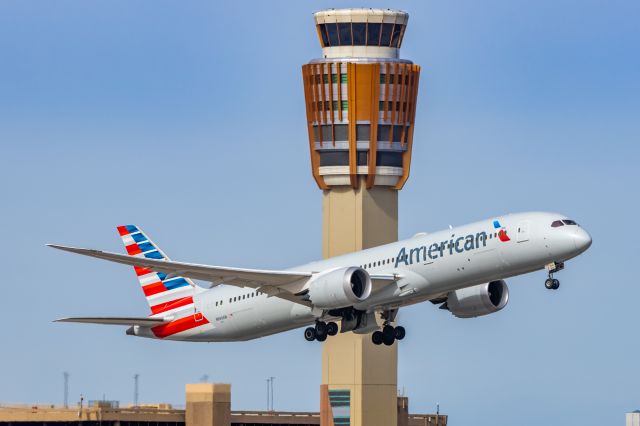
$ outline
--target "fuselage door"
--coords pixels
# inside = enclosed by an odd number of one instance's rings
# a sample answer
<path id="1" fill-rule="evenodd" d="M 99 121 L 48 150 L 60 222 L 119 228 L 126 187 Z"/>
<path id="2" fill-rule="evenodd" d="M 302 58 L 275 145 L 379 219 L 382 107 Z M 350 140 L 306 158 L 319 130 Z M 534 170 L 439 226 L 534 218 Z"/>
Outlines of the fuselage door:
<path id="1" fill-rule="evenodd" d="M 517 235 L 517 242 L 519 243 L 528 241 L 530 238 L 530 221 L 523 221 L 518 224 Z"/>

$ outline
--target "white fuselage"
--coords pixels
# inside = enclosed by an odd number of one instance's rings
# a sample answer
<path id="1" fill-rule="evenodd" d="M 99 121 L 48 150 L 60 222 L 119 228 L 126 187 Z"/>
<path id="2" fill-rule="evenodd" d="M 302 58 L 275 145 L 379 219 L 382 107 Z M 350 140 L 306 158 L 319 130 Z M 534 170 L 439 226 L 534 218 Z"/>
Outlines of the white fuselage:
<path id="1" fill-rule="evenodd" d="M 400 279 L 385 286 L 354 308 L 364 311 L 390 310 L 442 297 L 452 291 L 542 269 L 551 262 L 563 262 L 578 255 L 587 249 L 591 243 L 590 235 L 579 226 L 551 227 L 552 222 L 567 217 L 556 213 L 533 212 L 508 215 L 428 234 L 420 234 L 405 240 L 292 268 L 293 271 L 320 272 L 342 267 L 356 266 L 364 268 L 369 274 L 396 274 Z M 201 326 L 167 337 L 172 340 L 207 341 L 215 342 L 248 340 L 312 324 L 319 318 L 318 312 L 306 306 L 276 297 L 270 297 L 253 289 L 220 285 L 193 296 L 195 305 L 188 310 L 171 313 L 177 317 L 193 315 L 207 323 Z M 155 337 L 147 328 L 135 326 L 135 335 L 147 337 Z M 506 232 L 509 241 L 502 241 L 498 234 L 502 230 Z M 498 221 L 501 228 L 495 228 L 494 221 Z"/>

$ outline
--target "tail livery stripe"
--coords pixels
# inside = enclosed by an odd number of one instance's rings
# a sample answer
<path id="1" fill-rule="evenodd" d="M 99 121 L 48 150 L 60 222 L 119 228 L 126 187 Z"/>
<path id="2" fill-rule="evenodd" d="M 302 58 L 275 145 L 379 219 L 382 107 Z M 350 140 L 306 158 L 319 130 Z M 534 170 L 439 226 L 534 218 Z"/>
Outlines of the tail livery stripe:
<path id="1" fill-rule="evenodd" d="M 161 281 L 145 286 L 143 288 L 144 295 L 148 297 L 149 296 L 166 291 L 166 289 Z"/>
<path id="2" fill-rule="evenodd" d="M 193 298 L 190 296 L 153 306 L 151 306 L 152 314 L 156 314 L 161 313 L 181 307 L 187 306 L 193 304 Z"/>
<path id="3" fill-rule="evenodd" d="M 193 305 L 193 295 L 204 290 L 194 285 L 191 280 L 178 276 L 168 278 L 167 274 L 154 271 L 148 268 L 135 266 L 134 268 L 140 285 L 149 305 L 153 315 L 188 306 Z M 124 225 L 116 227 L 129 255 L 154 259 L 169 259 L 138 227 L 132 225 Z M 182 326 L 172 326 L 171 331 Z M 169 334 L 173 334 L 180 331 L 173 331 Z M 161 331 L 162 335 L 166 331 Z"/>
<path id="4" fill-rule="evenodd" d="M 171 322 L 169 323 L 156 326 L 151 329 L 155 336 L 159 338 L 163 338 L 203 325 L 210 323 L 203 315 L 194 314 Z"/>

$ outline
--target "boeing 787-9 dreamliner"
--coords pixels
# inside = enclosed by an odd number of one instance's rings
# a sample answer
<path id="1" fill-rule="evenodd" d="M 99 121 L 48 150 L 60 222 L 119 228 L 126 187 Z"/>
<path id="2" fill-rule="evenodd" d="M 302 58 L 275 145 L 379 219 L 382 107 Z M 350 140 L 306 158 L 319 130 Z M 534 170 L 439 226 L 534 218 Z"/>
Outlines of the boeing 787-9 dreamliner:
<path id="1" fill-rule="evenodd" d="M 126 225 L 117 227 L 128 255 L 89 249 L 51 245 L 58 249 L 133 266 L 152 315 L 145 317 L 84 317 L 64 318 L 57 321 L 130 326 L 126 334 L 159 339 L 216 342 L 249 340 L 305 326 L 304 337 L 309 341 L 323 341 L 339 332 L 370 333 L 374 344 L 391 345 L 405 336 L 405 328 L 395 324 L 397 312 L 402 307 L 428 301 L 460 318 L 470 318 L 494 313 L 506 307 L 509 295 L 505 278 L 546 269 L 545 288 L 556 290 L 560 282 L 552 275 L 564 268 L 564 263 L 587 250 L 592 242 L 590 235 L 574 221 L 561 214 L 542 212 L 531 212 L 503 216 L 429 234 L 422 233 L 405 240 L 357 252 L 310 263 L 285 270 L 265 270 L 215 266 L 173 261 L 136 226 Z M 196 285 L 192 279 L 210 283 L 209 289 Z"/>

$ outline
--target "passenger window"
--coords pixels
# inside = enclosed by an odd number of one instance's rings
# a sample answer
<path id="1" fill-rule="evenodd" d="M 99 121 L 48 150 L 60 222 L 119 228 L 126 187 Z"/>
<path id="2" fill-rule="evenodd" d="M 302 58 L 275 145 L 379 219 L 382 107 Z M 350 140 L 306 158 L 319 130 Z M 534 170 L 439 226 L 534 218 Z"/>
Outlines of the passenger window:
<path id="1" fill-rule="evenodd" d="M 564 224 L 561 220 L 557 220 L 553 222 L 552 221 L 551 227 L 560 227 L 564 225 Z"/>

